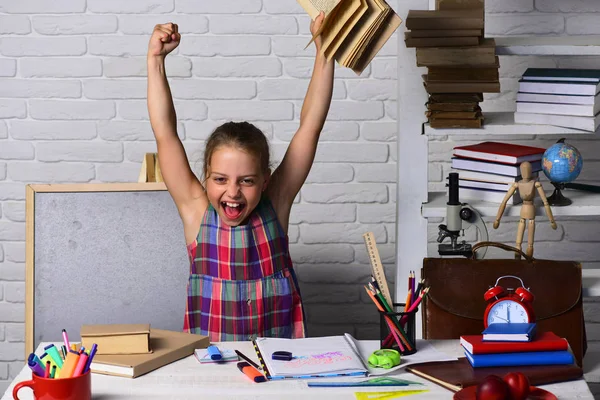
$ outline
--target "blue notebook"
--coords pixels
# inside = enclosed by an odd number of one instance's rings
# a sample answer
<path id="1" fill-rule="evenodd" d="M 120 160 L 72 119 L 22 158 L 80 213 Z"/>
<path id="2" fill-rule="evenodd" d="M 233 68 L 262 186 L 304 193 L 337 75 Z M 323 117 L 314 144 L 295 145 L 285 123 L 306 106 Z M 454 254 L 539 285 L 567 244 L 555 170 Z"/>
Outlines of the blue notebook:
<path id="1" fill-rule="evenodd" d="M 517 366 L 536 365 L 566 365 L 573 364 L 574 360 L 573 355 L 568 351 L 562 351 L 534 352 L 508 353 L 484 354 L 478 354 L 474 355 L 465 350 L 465 354 L 470 363 L 474 368 L 483 367 Z"/>
<path id="2" fill-rule="evenodd" d="M 525 342 L 530 341 L 535 337 L 536 329 L 536 323 L 496 323 L 494 324 L 490 324 L 482 333 L 483 337 L 482 338 L 483 341 L 516 341 Z"/>

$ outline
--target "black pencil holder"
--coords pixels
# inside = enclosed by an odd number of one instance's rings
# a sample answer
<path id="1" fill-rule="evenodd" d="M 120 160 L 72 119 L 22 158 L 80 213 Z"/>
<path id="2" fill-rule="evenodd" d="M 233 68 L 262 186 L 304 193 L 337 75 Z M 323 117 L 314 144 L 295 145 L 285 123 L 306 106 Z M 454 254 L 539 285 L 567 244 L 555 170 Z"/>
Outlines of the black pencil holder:
<path id="1" fill-rule="evenodd" d="M 416 343 L 415 320 L 418 307 L 410 312 L 404 312 L 405 307 L 405 303 L 393 303 L 393 312 L 387 312 L 379 311 L 380 321 L 380 346 L 381 348 L 398 350 L 402 355 L 409 355 L 417 352 Z M 398 323 L 402 329 L 405 341 L 398 335 L 405 350 L 401 350 L 394 336 L 391 332 L 390 328 L 386 319 L 391 321 L 394 324 Z M 410 350 L 404 341 L 408 342 L 412 348 Z"/>

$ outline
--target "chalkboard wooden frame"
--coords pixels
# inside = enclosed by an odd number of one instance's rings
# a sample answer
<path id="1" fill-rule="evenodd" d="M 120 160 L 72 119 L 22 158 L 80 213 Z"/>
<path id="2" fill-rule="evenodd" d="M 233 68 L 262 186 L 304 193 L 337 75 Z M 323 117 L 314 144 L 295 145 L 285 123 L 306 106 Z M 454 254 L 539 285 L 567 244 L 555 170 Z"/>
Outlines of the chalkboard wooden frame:
<path id="1" fill-rule="evenodd" d="M 26 244 L 25 299 L 25 360 L 34 349 L 34 334 L 35 278 L 35 206 L 36 194 L 41 193 L 63 193 L 86 192 L 129 192 L 152 191 L 167 191 L 166 187 L 164 183 L 136 183 L 84 184 L 32 184 L 26 186 Z"/>

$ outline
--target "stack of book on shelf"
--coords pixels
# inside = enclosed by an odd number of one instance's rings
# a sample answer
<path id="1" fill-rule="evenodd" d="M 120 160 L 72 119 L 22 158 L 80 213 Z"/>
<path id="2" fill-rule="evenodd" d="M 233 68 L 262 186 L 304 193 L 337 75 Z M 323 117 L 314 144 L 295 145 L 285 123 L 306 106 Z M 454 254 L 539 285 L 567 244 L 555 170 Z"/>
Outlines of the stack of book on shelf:
<path id="1" fill-rule="evenodd" d="M 473 368 L 488 367 L 522 366 L 535 365 L 569 365 L 574 363 L 573 355 L 568 351 L 568 343 L 565 338 L 561 338 L 551 332 L 540 332 L 536 334 L 536 323 L 496 323 L 489 325 L 487 329 L 483 331 L 481 335 L 466 335 L 460 337 L 460 342 L 464 349 L 466 357 Z"/>
<path id="2" fill-rule="evenodd" d="M 484 22 L 483 8 L 476 8 L 425 10 L 410 10 L 406 20 L 406 27 L 411 31 L 405 32 L 405 42 L 407 47 L 416 47 L 417 66 L 427 67 L 428 71 L 423 77 L 425 89 L 430 96 L 427 106 L 427 114 L 431 128 L 481 128 L 483 118 L 479 104 L 483 99 L 483 92 L 500 92 L 500 87 L 498 70 L 499 66 L 498 58 L 495 54 L 495 40 L 490 38 L 483 38 Z"/>
<path id="3" fill-rule="evenodd" d="M 521 179 L 520 172 L 520 164 L 526 161 L 530 162 L 532 167 L 532 178 L 537 179 L 542 168 L 541 162 L 545 149 L 541 148 L 507 143 L 488 141 L 476 144 L 455 147 L 452 162 L 453 172 L 459 173 L 459 193 L 461 199 L 471 199 L 498 203 L 502 202 L 507 192 L 513 184 Z M 517 190 L 507 204 L 517 204 L 522 201 Z"/>
<path id="4" fill-rule="evenodd" d="M 520 79 L 515 116 L 515 123 L 524 124 L 544 124 L 595 132 L 600 124 L 600 103 L 597 96 L 600 91 L 600 70 L 578 69 L 550 69 L 528 68 Z"/>
<path id="5" fill-rule="evenodd" d="M 323 11 L 325 15 L 325 19 L 319 31 L 322 41 L 321 51 L 326 57 L 328 61 L 333 58 L 341 65 L 352 69 L 359 76 L 400 25 L 401 20 L 391 7 L 383 0 L 296 0 L 304 9 L 313 20 Z"/>

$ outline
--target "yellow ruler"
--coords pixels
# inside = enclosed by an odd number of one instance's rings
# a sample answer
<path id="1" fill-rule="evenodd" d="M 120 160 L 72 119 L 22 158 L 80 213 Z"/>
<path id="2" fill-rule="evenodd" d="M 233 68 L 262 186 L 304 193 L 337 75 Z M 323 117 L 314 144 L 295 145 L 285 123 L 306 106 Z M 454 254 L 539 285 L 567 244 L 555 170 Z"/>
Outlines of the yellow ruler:
<path id="1" fill-rule="evenodd" d="M 428 391 L 427 389 L 425 390 L 413 390 L 405 391 L 383 392 L 355 392 L 355 396 L 357 400 L 390 400 L 395 399 L 399 397 L 422 393 Z"/>
<path id="2" fill-rule="evenodd" d="M 378 252 L 374 235 L 372 232 L 366 232 L 363 236 L 369 257 L 372 269 L 372 273 L 378 284 L 381 292 L 383 296 L 390 306 L 393 307 L 393 305 L 388 286 L 383 266 Z"/>

